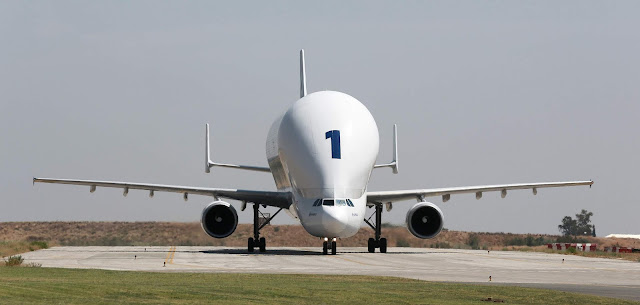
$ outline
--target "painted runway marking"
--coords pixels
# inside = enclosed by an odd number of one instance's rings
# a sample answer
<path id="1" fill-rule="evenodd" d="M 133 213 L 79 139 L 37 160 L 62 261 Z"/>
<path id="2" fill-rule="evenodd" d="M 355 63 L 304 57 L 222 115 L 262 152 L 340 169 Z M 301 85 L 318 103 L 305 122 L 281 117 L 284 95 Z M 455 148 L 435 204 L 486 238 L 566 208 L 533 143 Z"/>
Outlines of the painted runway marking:
<path id="1" fill-rule="evenodd" d="M 166 264 L 173 264 L 173 261 L 175 256 L 176 246 L 172 246 L 170 247 L 164 262 L 166 266 Z"/>

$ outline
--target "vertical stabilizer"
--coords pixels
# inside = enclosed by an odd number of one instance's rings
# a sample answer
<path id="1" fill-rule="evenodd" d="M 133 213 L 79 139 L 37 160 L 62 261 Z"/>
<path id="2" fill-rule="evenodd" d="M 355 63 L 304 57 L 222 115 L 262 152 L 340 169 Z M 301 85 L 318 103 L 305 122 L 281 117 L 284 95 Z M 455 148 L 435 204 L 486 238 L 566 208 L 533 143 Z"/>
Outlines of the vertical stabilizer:
<path id="1" fill-rule="evenodd" d="M 304 56 L 304 49 L 301 49 L 300 52 L 300 98 L 304 97 L 307 93 L 306 82 L 305 61 Z"/>

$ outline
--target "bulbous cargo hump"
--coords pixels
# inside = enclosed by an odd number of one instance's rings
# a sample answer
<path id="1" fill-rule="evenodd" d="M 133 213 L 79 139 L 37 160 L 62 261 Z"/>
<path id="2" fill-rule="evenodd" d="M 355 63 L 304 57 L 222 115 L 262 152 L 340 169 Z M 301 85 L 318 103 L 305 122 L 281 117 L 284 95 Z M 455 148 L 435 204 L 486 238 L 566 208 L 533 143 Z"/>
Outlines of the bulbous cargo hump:
<path id="1" fill-rule="evenodd" d="M 282 117 L 275 122 L 271 129 L 267 145 L 267 156 L 278 188 L 283 189 L 292 187 L 298 190 L 303 197 L 310 198 L 360 198 L 364 193 L 379 150 L 379 136 L 377 126 L 372 116 L 366 107 L 356 99 L 346 94 L 333 91 L 322 91 L 309 94 L 294 103 Z"/>

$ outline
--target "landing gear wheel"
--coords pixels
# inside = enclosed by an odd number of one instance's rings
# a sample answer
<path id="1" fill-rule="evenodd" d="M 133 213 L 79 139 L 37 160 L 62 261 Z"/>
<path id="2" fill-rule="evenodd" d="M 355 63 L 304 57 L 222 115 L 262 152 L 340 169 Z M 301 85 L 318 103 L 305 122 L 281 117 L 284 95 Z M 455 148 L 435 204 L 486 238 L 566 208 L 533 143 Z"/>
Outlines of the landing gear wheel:
<path id="1" fill-rule="evenodd" d="M 369 238 L 368 241 L 368 252 L 373 253 L 375 252 L 375 240 L 373 238 Z"/>
<path id="2" fill-rule="evenodd" d="M 336 242 L 334 241 L 332 241 L 331 244 L 331 254 L 334 255 L 336 254 L 337 246 Z"/>
<path id="3" fill-rule="evenodd" d="M 328 254 L 328 243 L 329 242 L 325 241 L 323 243 L 323 253 L 324 255 Z"/>
<path id="4" fill-rule="evenodd" d="M 259 239 L 259 251 L 261 252 L 265 252 L 266 250 L 266 239 L 263 237 Z"/>
<path id="5" fill-rule="evenodd" d="M 387 251 L 387 239 L 385 238 L 381 238 L 379 242 L 380 253 L 386 253 Z"/>
<path id="6" fill-rule="evenodd" d="M 253 238 L 249 238 L 248 241 L 248 252 L 254 252 L 254 240 Z"/>

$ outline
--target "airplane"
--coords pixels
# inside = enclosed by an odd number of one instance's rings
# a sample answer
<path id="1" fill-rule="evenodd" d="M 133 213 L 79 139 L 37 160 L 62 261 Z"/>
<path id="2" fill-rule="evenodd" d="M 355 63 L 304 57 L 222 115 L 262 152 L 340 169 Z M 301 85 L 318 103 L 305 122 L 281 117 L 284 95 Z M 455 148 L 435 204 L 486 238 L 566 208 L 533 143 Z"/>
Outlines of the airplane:
<path id="1" fill-rule="evenodd" d="M 336 238 L 346 238 L 356 234 L 364 222 L 374 230 L 374 237 L 368 239 L 368 252 L 387 253 L 387 239 L 381 237 L 381 218 L 384 207 L 390 212 L 394 202 L 414 199 L 418 202 L 407 211 L 406 224 L 409 231 L 418 238 L 427 239 L 437 236 L 443 228 L 444 218 L 442 211 L 436 204 L 426 201 L 427 197 L 441 197 L 443 202 L 447 202 L 453 194 L 475 193 L 476 199 L 480 199 L 483 193 L 498 191 L 503 199 L 510 190 L 531 189 L 535 196 L 540 188 L 592 185 L 593 181 L 576 181 L 529 183 L 383 191 L 369 191 L 367 187 L 373 169 L 389 167 L 394 174 L 398 173 L 398 158 L 397 125 L 393 127 L 393 158 L 390 163 L 376 164 L 379 148 L 379 137 L 378 128 L 372 115 L 360 101 L 345 93 L 334 91 L 307 92 L 304 50 L 300 50 L 300 96 L 270 127 L 266 142 L 266 152 L 268 167 L 250 166 L 213 162 L 210 156 L 209 127 L 206 123 L 205 172 L 210 173 L 212 167 L 221 167 L 271 173 L 278 191 L 230 189 L 106 181 L 44 178 L 33 178 L 33 182 L 89 186 L 92 193 L 99 187 L 121 188 L 125 197 L 130 190 L 146 190 L 152 198 L 155 192 L 181 193 L 186 202 L 189 195 L 212 196 L 214 200 L 204 208 L 200 220 L 204 232 L 213 238 L 226 238 L 236 230 L 238 219 L 236 208 L 220 198 L 240 201 L 242 212 L 246 209 L 248 203 L 253 204 L 253 237 L 248 238 L 247 250 L 252 253 L 256 247 L 261 252 L 266 252 L 266 239 L 260 236 L 260 230 L 283 210 L 299 222 L 309 234 L 321 238 L 323 242 L 323 254 L 337 254 Z M 260 206 L 280 208 L 273 215 L 265 216 L 260 210 Z M 366 219 L 366 208 L 374 208 L 374 212 Z"/>

